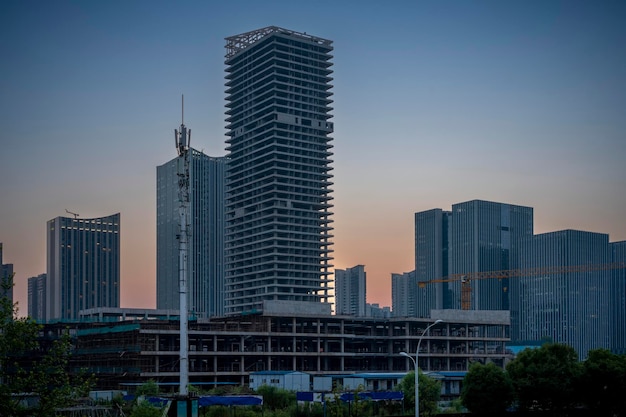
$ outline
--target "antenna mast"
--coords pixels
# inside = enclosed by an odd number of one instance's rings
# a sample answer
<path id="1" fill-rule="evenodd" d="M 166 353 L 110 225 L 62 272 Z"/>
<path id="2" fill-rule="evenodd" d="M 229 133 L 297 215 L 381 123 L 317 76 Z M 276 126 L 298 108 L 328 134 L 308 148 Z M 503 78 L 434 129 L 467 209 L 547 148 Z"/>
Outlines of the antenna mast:
<path id="1" fill-rule="evenodd" d="M 176 148 L 179 156 L 178 161 L 178 180 L 180 225 L 179 244 L 179 288 L 180 344 L 179 364 L 180 366 L 180 380 L 179 395 L 182 397 L 188 397 L 188 385 L 189 381 L 188 368 L 188 320 L 187 291 L 188 275 L 188 243 L 189 227 L 188 218 L 190 197 L 189 196 L 189 185 L 190 181 L 189 168 L 189 147 L 191 131 L 184 124 L 184 96 L 181 96 L 181 123 L 179 130 L 175 130 L 175 134 Z"/>

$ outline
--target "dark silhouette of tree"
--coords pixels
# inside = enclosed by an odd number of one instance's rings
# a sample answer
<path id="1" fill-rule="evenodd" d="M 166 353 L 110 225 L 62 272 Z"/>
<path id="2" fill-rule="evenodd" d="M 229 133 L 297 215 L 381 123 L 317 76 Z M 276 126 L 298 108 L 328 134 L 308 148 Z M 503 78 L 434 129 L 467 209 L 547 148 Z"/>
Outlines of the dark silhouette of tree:
<path id="1" fill-rule="evenodd" d="M 574 348 L 561 344 L 545 344 L 539 348 L 533 349 L 526 349 L 518 354 L 516 358 L 507 365 L 506 369 L 512 381 L 515 390 L 518 407 L 522 410 L 561 410 L 570 408 L 579 401 L 575 389 L 583 368 L 578 361 L 578 356 Z"/>
<path id="2" fill-rule="evenodd" d="M 514 398 L 514 392 L 513 385 L 510 378 L 506 372 L 501 368 L 492 363 L 485 365 L 478 363 L 474 363 L 470 368 L 464 379 L 461 396 L 462 404 L 473 413 L 479 413 L 485 415 L 501 415 L 511 404 Z"/>
<path id="3" fill-rule="evenodd" d="M 589 350 L 588 357 L 582 364 L 582 374 L 579 380 L 579 391 L 582 399 L 586 406 L 595 410 L 594 415 L 601 416 L 626 416 L 626 355 L 616 355 L 605 349 Z"/>
<path id="4" fill-rule="evenodd" d="M 68 332 L 62 332 L 59 338 L 48 345 L 42 345 L 40 336 L 41 326 L 29 318 L 17 318 L 17 306 L 5 295 L 1 295 L 0 303 L 0 415 L 10 417 L 24 415 L 36 417 L 56 415 L 54 409 L 70 406 L 76 398 L 86 396 L 93 381 L 84 375 L 70 376 L 69 369 L 69 360 L 71 352 L 71 340 Z M 8 277 L 2 283 L 2 294 L 7 294 L 13 285 L 13 277 Z M 35 405 L 26 406 L 23 401 L 29 396 L 35 396 L 39 399 Z"/>
<path id="5" fill-rule="evenodd" d="M 426 416 L 435 415 L 438 411 L 438 403 L 441 393 L 441 383 L 434 379 L 425 375 L 420 370 L 419 375 L 419 404 L 420 416 Z M 398 389 L 403 391 L 405 404 L 406 407 L 410 407 L 414 409 L 415 405 L 415 373 L 412 371 L 406 375 L 398 385 Z"/>

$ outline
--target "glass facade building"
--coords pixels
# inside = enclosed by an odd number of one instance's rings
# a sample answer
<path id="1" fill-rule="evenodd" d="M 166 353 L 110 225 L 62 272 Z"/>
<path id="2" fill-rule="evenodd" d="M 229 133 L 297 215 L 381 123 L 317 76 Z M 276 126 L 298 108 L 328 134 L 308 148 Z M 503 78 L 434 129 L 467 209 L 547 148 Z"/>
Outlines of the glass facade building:
<path id="1" fill-rule="evenodd" d="M 626 354 L 626 268 L 623 267 L 626 265 L 626 241 L 613 242 L 609 244 L 612 258 L 612 262 L 622 264 L 622 268 L 617 268 L 612 271 L 612 287 L 611 292 L 612 296 L 611 315 L 613 326 L 611 332 L 613 337 L 611 350 L 615 353 L 622 354 Z"/>
<path id="2" fill-rule="evenodd" d="M 28 316 L 38 322 L 46 322 L 46 286 L 47 274 L 41 274 L 35 277 L 28 278 Z"/>
<path id="3" fill-rule="evenodd" d="M 227 159 L 223 157 L 211 157 L 190 147 L 189 152 L 189 212 L 188 216 L 189 228 L 187 265 L 188 277 L 188 310 L 197 317 L 220 316 L 224 314 L 224 246 L 225 174 Z M 183 163 L 182 157 L 177 157 L 157 168 L 157 308 L 178 310 L 180 301 L 179 294 L 179 243 L 180 225 L 178 175 L 179 170 L 178 165 Z"/>
<path id="4" fill-rule="evenodd" d="M 0 278 L 3 282 L 9 278 L 13 278 L 14 271 L 13 264 L 3 264 L 3 245 L 0 241 Z M 13 286 L 12 288 L 4 289 L 0 288 L 1 295 L 6 297 L 13 302 Z"/>
<path id="5" fill-rule="evenodd" d="M 614 323 L 611 318 L 612 282 L 613 270 L 584 270 L 577 272 L 553 273 L 544 275 L 522 276 L 511 279 L 511 337 L 513 342 L 548 340 L 569 345 L 575 348 L 582 360 L 590 349 L 601 348 L 611 349 L 611 335 Z M 536 235 L 523 240 L 519 252 L 519 267 L 523 269 L 608 264 L 612 260 L 608 244 L 608 235 L 604 234 L 572 230 L 564 230 Z"/>
<path id="6" fill-rule="evenodd" d="M 276 27 L 265 28 L 226 38 L 227 152 L 229 163 L 226 178 L 228 192 L 226 203 L 226 315 L 260 311 L 265 300 L 278 300 L 282 302 L 327 302 L 331 288 L 331 177 L 331 106 L 332 41 Z"/>
<path id="7" fill-rule="evenodd" d="M 78 319 L 78 311 L 100 307 L 112 307 L 116 308 L 120 306 L 120 213 L 111 216 L 87 219 L 58 217 L 47 222 L 47 247 L 46 320 L 67 319 Z"/>
<path id="8" fill-rule="evenodd" d="M 451 216 L 451 212 L 437 209 L 415 213 L 415 272 L 418 283 L 448 277 Z M 449 296 L 447 283 L 437 283 L 418 287 L 416 313 L 418 317 L 430 317 L 431 309 L 442 309 L 452 304 Z"/>
<path id="9" fill-rule="evenodd" d="M 478 200 L 452 205 L 452 223 L 451 232 L 449 274 L 463 274 L 476 272 L 507 270 L 517 268 L 512 254 L 517 248 L 518 243 L 523 237 L 533 236 L 533 208 L 523 206 Z M 471 309 L 486 310 L 509 310 L 509 279 L 475 280 L 471 282 Z M 450 304 L 445 308 L 461 308 L 461 294 L 460 283 L 456 282 L 448 286 L 451 291 Z"/>

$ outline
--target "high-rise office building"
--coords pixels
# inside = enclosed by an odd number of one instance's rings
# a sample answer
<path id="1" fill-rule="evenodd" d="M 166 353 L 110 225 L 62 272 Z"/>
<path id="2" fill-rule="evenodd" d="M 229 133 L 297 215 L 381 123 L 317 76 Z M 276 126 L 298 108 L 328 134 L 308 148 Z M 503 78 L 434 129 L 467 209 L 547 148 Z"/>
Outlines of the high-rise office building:
<path id="1" fill-rule="evenodd" d="M 391 273 L 392 289 L 392 316 L 397 317 L 417 317 L 418 313 L 417 312 L 418 305 L 417 301 L 418 291 L 418 285 L 415 271 L 411 271 L 400 274 L 396 273 Z"/>
<path id="2" fill-rule="evenodd" d="M 586 270 L 582 271 L 518 277 L 510 279 L 511 309 L 511 340 L 522 341 L 549 339 L 555 342 L 567 344 L 575 348 L 582 360 L 590 349 L 601 348 L 610 349 L 613 321 L 611 317 L 612 279 L 613 270 Z M 560 267 L 607 264 L 611 261 L 607 234 L 568 230 L 535 235 L 522 240 L 519 250 L 519 266 L 523 271 L 535 268 Z"/>
<path id="3" fill-rule="evenodd" d="M 41 274 L 35 277 L 28 278 L 28 317 L 41 323 L 48 321 L 46 319 L 46 274 Z"/>
<path id="4" fill-rule="evenodd" d="M 418 282 L 423 282 L 440 279 L 455 274 L 464 274 L 512 269 L 516 267 L 512 257 L 520 239 L 533 234 L 533 209 L 529 207 L 479 200 L 453 204 L 451 212 L 435 209 L 415 213 L 415 265 Z M 416 315 L 427 318 L 432 308 L 461 309 L 461 287 L 459 281 L 447 283 L 431 283 L 418 288 Z M 471 282 L 471 293 L 470 308 L 482 310 L 505 310 L 509 309 L 508 279 L 500 280 L 476 280 Z"/>
<path id="5" fill-rule="evenodd" d="M 611 305 L 611 315 L 613 326 L 611 331 L 613 340 L 611 349 L 614 353 L 621 354 L 626 354 L 626 268 L 621 268 L 613 269 L 612 274 Z M 626 264 L 626 241 L 613 242 L 609 244 L 609 249 L 611 253 L 613 263 L 617 263 Z"/>
<path id="6" fill-rule="evenodd" d="M 448 258 L 451 227 L 451 212 L 438 209 L 434 209 L 415 213 L 415 272 L 418 283 L 433 280 L 444 278 L 448 276 Z M 452 304 L 449 298 L 447 283 L 437 283 L 423 286 L 417 290 L 416 317 L 430 317 L 431 309 L 442 309 Z"/>
<path id="7" fill-rule="evenodd" d="M 226 178 L 227 187 L 226 266 L 226 314 L 237 314 L 261 310 L 265 301 L 274 300 L 286 305 L 292 302 L 302 311 L 306 302 L 317 303 L 328 301 L 331 284 L 331 172 L 331 105 L 332 41 L 276 27 L 267 27 L 246 33 L 226 38 L 227 152 L 229 163 Z"/>
<path id="8" fill-rule="evenodd" d="M 189 232 L 187 247 L 187 276 L 188 310 L 199 317 L 220 316 L 224 314 L 224 213 L 225 191 L 224 173 L 227 160 L 223 157 L 211 157 L 201 152 L 191 148 L 189 152 L 189 212 L 188 216 Z M 180 301 L 179 292 L 179 253 L 180 215 L 179 210 L 180 198 L 178 184 L 179 164 L 183 164 L 183 157 L 179 156 L 164 164 L 157 167 L 157 309 L 178 309 Z"/>
<path id="9" fill-rule="evenodd" d="M 79 310 L 101 307 L 119 307 L 120 303 L 120 213 L 109 216 L 89 219 L 58 217 L 47 222 L 47 253 L 46 320 L 65 319 L 77 319 Z"/>
<path id="10" fill-rule="evenodd" d="M 13 277 L 14 271 L 13 264 L 3 264 L 3 245 L 0 241 L 0 283 L 5 283 L 5 282 L 9 283 L 8 279 Z M 6 297 L 13 302 L 13 288 L 11 285 L 10 287 L 4 288 L 0 287 L 0 296 Z"/>
<path id="11" fill-rule="evenodd" d="M 351 268 L 335 270 L 335 289 L 336 315 L 350 315 L 360 317 L 366 317 L 366 274 L 364 265 L 358 265 Z"/>
<path id="12" fill-rule="evenodd" d="M 511 262 L 512 254 L 516 250 L 520 239 L 533 235 L 533 209 L 529 207 L 478 200 L 474 200 L 453 205 L 449 255 L 449 274 L 460 274 L 478 272 L 505 270 L 516 268 L 515 262 Z M 471 283 L 471 308 L 481 310 L 509 310 L 509 279 L 493 280 L 476 280 Z M 461 308 L 461 291 L 459 281 L 447 286 L 451 291 L 450 304 L 445 308 Z"/>

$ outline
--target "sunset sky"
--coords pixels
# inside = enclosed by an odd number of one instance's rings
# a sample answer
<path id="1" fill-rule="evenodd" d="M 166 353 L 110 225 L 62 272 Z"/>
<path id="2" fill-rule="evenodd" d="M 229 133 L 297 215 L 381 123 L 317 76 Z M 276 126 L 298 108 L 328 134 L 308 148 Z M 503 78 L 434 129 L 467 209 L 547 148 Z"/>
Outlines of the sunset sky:
<path id="1" fill-rule="evenodd" d="M 121 307 L 156 307 L 156 167 L 176 156 L 173 131 L 180 123 L 180 95 L 185 94 L 185 124 L 192 129 L 192 146 L 212 156 L 225 155 L 224 37 L 274 25 L 333 40 L 334 204 L 335 266 L 340 269 L 364 263 L 368 276 L 368 302 L 391 306 L 391 273 L 414 269 L 413 213 L 433 208 L 449 209 L 453 203 L 481 199 L 535 207 L 535 233 L 571 228 L 609 234 L 611 241 L 626 240 L 626 1 L 188 1 L 5 1 L 0 2 L 0 240 L 4 245 L 4 263 L 13 263 L 16 274 L 15 298 L 26 315 L 27 278 L 46 272 L 46 221 L 72 210 L 87 219 L 121 212 Z"/>

